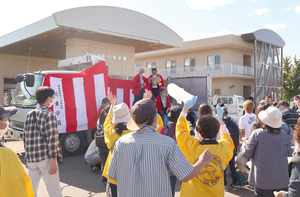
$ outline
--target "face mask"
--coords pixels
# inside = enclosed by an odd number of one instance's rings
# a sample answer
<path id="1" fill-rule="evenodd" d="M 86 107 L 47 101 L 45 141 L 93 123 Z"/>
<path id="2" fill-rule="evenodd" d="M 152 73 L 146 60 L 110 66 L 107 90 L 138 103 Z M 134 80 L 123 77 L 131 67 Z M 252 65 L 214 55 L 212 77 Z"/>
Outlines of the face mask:
<path id="1" fill-rule="evenodd" d="M 8 131 L 9 121 L 7 120 L 6 122 L 2 121 L 0 122 L 6 123 L 6 127 L 4 129 L 0 129 L 0 136 L 2 136 Z"/>
<path id="2" fill-rule="evenodd" d="M 51 98 L 52 102 L 49 102 L 49 107 L 50 109 L 53 105 L 53 98 L 52 100 Z"/>

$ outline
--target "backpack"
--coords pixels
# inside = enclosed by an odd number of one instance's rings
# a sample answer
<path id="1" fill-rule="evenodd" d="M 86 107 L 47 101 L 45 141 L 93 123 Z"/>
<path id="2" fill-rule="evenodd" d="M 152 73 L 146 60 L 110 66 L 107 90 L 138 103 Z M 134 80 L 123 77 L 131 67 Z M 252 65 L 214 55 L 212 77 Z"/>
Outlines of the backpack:
<path id="1" fill-rule="evenodd" d="M 95 138 L 96 146 L 100 148 L 104 148 L 108 149 L 106 142 L 105 144 L 104 133 L 104 129 L 102 125 L 100 125 L 97 129 L 97 131 L 95 133 L 94 140 Z"/>
<path id="2" fill-rule="evenodd" d="M 176 125 L 172 123 L 173 124 L 167 124 L 164 128 L 164 135 L 168 136 L 175 140 L 176 142 L 176 135 L 175 131 L 176 129 Z"/>
<path id="3" fill-rule="evenodd" d="M 232 118 L 227 118 L 229 119 L 224 119 L 224 123 L 225 123 L 227 128 L 229 131 L 231 137 L 233 141 L 235 146 L 237 147 L 239 144 L 239 131 L 238 126 L 230 119 Z"/>

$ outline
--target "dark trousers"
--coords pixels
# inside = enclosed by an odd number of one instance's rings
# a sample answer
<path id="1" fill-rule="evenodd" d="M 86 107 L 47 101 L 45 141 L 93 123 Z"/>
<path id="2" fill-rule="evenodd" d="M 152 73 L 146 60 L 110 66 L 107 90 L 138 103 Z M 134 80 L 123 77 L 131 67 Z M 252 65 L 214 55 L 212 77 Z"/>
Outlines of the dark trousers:
<path id="1" fill-rule="evenodd" d="M 160 95 L 159 91 L 159 87 L 157 88 L 152 88 L 152 94 L 153 94 L 155 98 Z"/>
<path id="2" fill-rule="evenodd" d="M 229 162 L 229 167 L 231 171 L 232 175 L 232 184 L 236 185 L 237 183 L 237 174 L 235 166 L 235 153 L 236 155 L 235 148 L 233 152 L 233 156 L 232 158 Z M 224 175 L 224 185 L 227 185 L 227 171 L 225 168 Z"/>
<path id="3" fill-rule="evenodd" d="M 171 186 L 172 196 L 174 197 L 175 196 L 175 192 L 176 180 L 177 180 L 176 176 L 170 176 L 170 180 Z"/>
<path id="4" fill-rule="evenodd" d="M 117 197 L 118 196 L 117 193 L 117 185 L 110 183 L 112 197 Z"/>
<path id="5" fill-rule="evenodd" d="M 278 192 L 283 190 L 284 191 L 288 191 L 288 188 L 279 189 L 267 190 L 259 189 L 255 187 L 254 188 L 255 197 L 274 197 L 274 196 L 273 192 L 276 191 Z"/>
<path id="6" fill-rule="evenodd" d="M 107 158 L 107 157 L 109 153 L 109 149 L 105 148 L 98 148 L 99 154 L 101 161 L 101 166 L 103 170 L 106 162 Z M 102 182 L 107 182 L 107 180 L 103 175 L 102 178 Z"/>
<path id="7" fill-rule="evenodd" d="M 143 98 L 144 90 L 144 88 L 140 88 L 140 94 L 138 95 L 134 95 L 134 100 L 132 105 L 133 105 L 140 100 L 144 99 Z"/>

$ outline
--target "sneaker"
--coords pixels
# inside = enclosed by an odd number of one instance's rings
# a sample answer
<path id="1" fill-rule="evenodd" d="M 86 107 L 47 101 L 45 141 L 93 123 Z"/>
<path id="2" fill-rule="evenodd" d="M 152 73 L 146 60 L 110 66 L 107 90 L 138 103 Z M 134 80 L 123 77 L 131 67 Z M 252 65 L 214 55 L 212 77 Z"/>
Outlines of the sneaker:
<path id="1" fill-rule="evenodd" d="M 246 184 L 239 184 L 241 185 L 236 185 L 237 188 L 247 188 L 249 186 Z"/>
<path id="2" fill-rule="evenodd" d="M 224 189 L 227 193 L 228 191 L 228 186 L 226 185 L 225 184 Z"/>
<path id="3" fill-rule="evenodd" d="M 93 173 L 96 173 L 98 169 L 98 168 L 92 165 L 90 167 Z"/>
<path id="4" fill-rule="evenodd" d="M 236 186 L 238 185 L 230 184 L 229 187 L 234 190 L 237 190 L 238 187 Z"/>

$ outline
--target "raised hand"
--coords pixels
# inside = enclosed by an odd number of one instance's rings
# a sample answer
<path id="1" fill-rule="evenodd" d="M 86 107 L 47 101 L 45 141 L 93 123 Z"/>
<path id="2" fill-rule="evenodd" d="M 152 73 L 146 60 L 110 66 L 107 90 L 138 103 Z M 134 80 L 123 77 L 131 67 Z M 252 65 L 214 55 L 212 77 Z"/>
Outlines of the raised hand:
<path id="1" fill-rule="evenodd" d="M 190 109 L 192 107 L 194 107 L 192 106 L 196 103 L 197 99 L 197 96 L 194 96 L 194 97 L 189 100 L 188 100 L 184 103 L 184 107 L 187 109 Z"/>
<path id="2" fill-rule="evenodd" d="M 143 98 L 147 98 L 151 99 L 152 97 L 152 92 L 151 91 L 147 91 L 146 95 L 145 93 L 143 97 Z"/>
<path id="3" fill-rule="evenodd" d="M 115 95 L 112 94 L 112 92 L 109 92 L 107 95 L 108 100 L 110 101 L 111 105 L 115 105 L 117 100 Z"/>
<path id="4" fill-rule="evenodd" d="M 212 154 L 209 149 L 206 149 L 199 157 L 199 161 L 203 162 L 205 165 L 209 164 L 212 160 L 213 157 Z"/>

